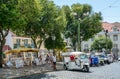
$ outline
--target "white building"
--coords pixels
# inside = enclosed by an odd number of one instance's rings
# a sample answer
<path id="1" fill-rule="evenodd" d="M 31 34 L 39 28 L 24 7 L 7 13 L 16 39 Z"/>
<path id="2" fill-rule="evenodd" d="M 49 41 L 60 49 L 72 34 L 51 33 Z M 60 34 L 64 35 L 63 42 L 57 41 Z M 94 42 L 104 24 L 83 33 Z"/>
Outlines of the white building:
<path id="1" fill-rule="evenodd" d="M 12 39 L 13 33 L 11 32 L 10 31 L 6 37 L 6 41 L 5 45 L 9 45 L 12 50 L 13 48 L 13 40 Z"/>
<path id="2" fill-rule="evenodd" d="M 6 37 L 5 40 L 6 38 L 5 46 L 3 48 L 4 50 L 2 51 L 6 51 L 8 46 L 10 49 L 7 50 L 14 49 L 18 48 L 22 46 L 23 47 L 29 47 L 34 48 L 34 44 L 31 38 L 27 37 L 23 37 L 17 36 L 13 33 L 10 31 Z"/>
<path id="3" fill-rule="evenodd" d="M 120 23 L 111 23 L 103 22 L 103 26 L 102 27 L 106 30 L 108 30 L 107 37 L 107 38 L 111 39 L 113 43 L 113 47 L 117 47 L 119 50 L 119 55 L 120 53 Z M 83 41 L 81 45 L 82 52 L 84 49 L 89 49 L 90 50 L 92 44 L 95 38 L 99 37 L 100 36 L 105 36 L 105 32 L 103 31 L 102 31 L 96 35 L 95 36 L 95 37 L 90 39 L 87 41 Z"/>

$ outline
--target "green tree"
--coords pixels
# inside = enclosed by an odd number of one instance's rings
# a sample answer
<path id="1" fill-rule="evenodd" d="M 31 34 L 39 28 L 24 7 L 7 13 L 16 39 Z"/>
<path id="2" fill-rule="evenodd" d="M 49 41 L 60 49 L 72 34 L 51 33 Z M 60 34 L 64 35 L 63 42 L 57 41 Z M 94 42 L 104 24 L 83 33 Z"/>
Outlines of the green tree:
<path id="1" fill-rule="evenodd" d="M 56 15 L 58 11 L 57 12 L 57 8 L 53 2 L 54 1 L 44 0 L 40 0 L 40 2 L 42 5 L 43 6 L 42 11 L 42 15 L 38 18 L 40 18 L 39 25 L 40 23 L 40 30 L 39 37 L 40 37 L 38 41 L 39 45 L 40 48 L 41 43 L 47 39 L 47 38 L 51 37 L 52 34 L 54 30 L 54 28 L 56 21 L 57 15 Z M 58 27 L 57 25 L 56 27 Z"/>
<path id="2" fill-rule="evenodd" d="M 64 12 L 65 11 L 60 8 L 60 7 L 56 7 L 55 12 L 55 13 L 51 15 L 55 15 L 53 19 L 52 18 L 53 22 L 53 24 L 52 22 L 53 26 L 51 26 L 51 30 L 48 31 L 50 31 L 48 35 L 49 36 L 45 41 L 45 47 L 49 49 L 55 49 L 59 50 L 64 48 L 65 45 L 63 41 L 64 41 L 62 37 L 62 34 L 64 30 L 64 28 L 66 25 L 66 20 Z M 54 40 L 53 41 L 52 36 L 55 36 L 56 39 Z"/>
<path id="3" fill-rule="evenodd" d="M 17 5 L 16 1 L 12 0 L 0 0 L 0 67 L 2 67 L 2 62 L 3 58 L 2 57 L 3 53 L 2 49 L 6 41 L 5 37 L 8 35 L 9 31 L 14 29 L 19 28 L 23 25 L 21 24 L 24 24 L 24 20 L 20 15 L 19 11 L 17 9 Z"/>
<path id="4" fill-rule="evenodd" d="M 81 44 L 81 41 L 83 41 L 87 40 L 92 37 L 97 33 L 101 31 L 102 30 L 101 25 L 102 22 L 100 21 L 102 20 L 101 13 L 93 13 L 92 8 L 90 5 L 86 4 L 82 4 L 76 3 L 78 4 L 74 4 L 70 7 L 69 14 L 66 14 L 67 16 L 69 15 L 70 17 L 71 18 L 67 17 L 68 18 L 67 21 L 68 25 L 67 23 L 68 27 L 67 25 L 66 29 L 67 27 L 66 32 L 69 32 L 67 33 L 66 33 L 68 38 L 69 36 L 73 42 L 73 47 L 77 47 L 75 46 L 78 41 L 78 27 L 80 24 L 80 40 L 79 40 Z M 78 14 L 75 16 L 74 17 L 73 13 L 74 13 Z M 66 8 L 65 10 L 67 11 Z M 69 30 L 68 28 L 69 25 Z"/>
<path id="5" fill-rule="evenodd" d="M 72 11 L 69 6 L 64 6 L 62 8 L 64 10 L 65 16 L 66 17 L 66 22 L 67 22 L 64 32 L 65 38 L 71 38 L 72 42 L 73 43 L 74 49 L 76 48 L 76 45 L 75 45 L 77 40 L 76 39 L 77 39 L 77 26 L 74 26 L 74 19 L 73 19 L 73 16 L 71 15 L 72 14 Z M 74 26 L 74 27 L 73 26 Z"/>
<path id="6" fill-rule="evenodd" d="M 18 3 L 18 10 L 20 11 L 21 15 L 25 20 L 26 24 L 20 29 L 14 31 L 18 32 L 16 33 L 21 36 L 21 35 L 31 37 L 34 43 L 35 47 L 36 49 L 37 47 L 36 39 L 38 38 L 38 34 L 41 32 L 40 27 L 41 29 L 39 22 L 40 21 L 39 16 L 40 18 L 42 11 L 42 7 L 43 9 L 42 5 L 41 5 L 39 0 L 19 0 Z"/>
<path id="7" fill-rule="evenodd" d="M 54 32 L 58 29 L 59 29 L 58 32 L 62 32 L 63 28 L 65 25 L 65 21 L 63 11 L 61 11 L 61 9 L 54 4 L 53 1 L 45 0 L 32 0 L 28 1 L 26 0 L 22 0 L 24 1 L 20 1 L 19 4 L 19 8 L 23 17 L 26 19 L 26 23 L 27 23 L 21 31 L 23 31 L 23 30 L 25 31 L 25 35 L 26 35 L 32 38 L 36 48 L 40 48 L 42 42 L 46 40 L 46 39 L 51 37 L 51 36 L 57 32 Z M 40 39 L 36 41 L 37 38 L 38 38 Z M 21 33 L 23 32 L 19 32 Z"/>
<path id="8" fill-rule="evenodd" d="M 100 38 L 96 38 L 91 46 L 91 49 L 94 50 L 102 51 L 103 48 L 109 50 L 111 49 L 113 44 L 111 40 L 112 39 L 107 38 L 106 40 L 106 37 L 98 37 Z"/>
<path id="9" fill-rule="evenodd" d="M 61 35 L 60 32 L 59 32 L 55 34 L 55 40 L 53 36 L 52 38 L 52 36 L 46 39 L 45 42 L 45 46 L 48 50 L 51 49 L 61 50 L 62 49 L 66 46 L 65 45 L 63 41 L 64 41 L 62 37 L 61 39 Z"/>

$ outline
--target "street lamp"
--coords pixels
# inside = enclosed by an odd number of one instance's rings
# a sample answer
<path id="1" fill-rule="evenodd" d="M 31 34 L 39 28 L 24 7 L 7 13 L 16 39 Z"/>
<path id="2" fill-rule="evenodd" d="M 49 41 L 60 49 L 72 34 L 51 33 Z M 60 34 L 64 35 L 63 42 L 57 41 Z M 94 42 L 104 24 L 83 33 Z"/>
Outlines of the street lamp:
<path id="1" fill-rule="evenodd" d="M 78 31 L 77 29 L 78 33 L 78 44 L 77 45 L 78 49 L 76 50 L 80 51 L 80 19 L 77 13 L 74 12 L 73 14 L 77 20 L 78 26 Z"/>
<path id="2" fill-rule="evenodd" d="M 106 43 L 106 55 L 107 53 L 107 46 L 108 48 L 107 43 L 108 45 L 107 40 L 107 36 L 108 30 L 103 30 L 105 31 Z"/>
<path id="3" fill-rule="evenodd" d="M 55 54 L 54 47 L 55 49 L 55 40 L 56 38 L 53 34 L 52 38 L 53 42 L 53 54 Z"/>
<path id="4" fill-rule="evenodd" d="M 75 12 L 73 14 L 77 20 L 78 28 L 77 32 L 78 30 L 78 42 L 77 46 L 78 44 L 78 49 L 76 50 L 81 51 L 81 42 L 80 44 L 81 39 L 80 36 L 81 38 L 80 33 L 80 28 L 81 22 L 86 19 L 85 17 L 82 21 L 81 19 L 79 15 Z M 85 12 L 87 13 L 83 13 L 83 16 L 85 16 L 89 15 L 89 12 Z"/>

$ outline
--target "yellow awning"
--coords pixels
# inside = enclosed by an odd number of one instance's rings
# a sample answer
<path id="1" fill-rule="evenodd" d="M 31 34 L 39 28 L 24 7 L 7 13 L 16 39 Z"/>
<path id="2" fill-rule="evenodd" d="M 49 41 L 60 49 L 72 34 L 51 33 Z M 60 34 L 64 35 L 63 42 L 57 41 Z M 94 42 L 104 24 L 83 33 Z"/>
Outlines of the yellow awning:
<path id="1" fill-rule="evenodd" d="M 16 49 L 10 50 L 5 52 L 5 54 L 15 53 L 26 52 L 38 52 L 39 50 L 38 49 L 26 48 L 18 48 L 20 49 Z"/>

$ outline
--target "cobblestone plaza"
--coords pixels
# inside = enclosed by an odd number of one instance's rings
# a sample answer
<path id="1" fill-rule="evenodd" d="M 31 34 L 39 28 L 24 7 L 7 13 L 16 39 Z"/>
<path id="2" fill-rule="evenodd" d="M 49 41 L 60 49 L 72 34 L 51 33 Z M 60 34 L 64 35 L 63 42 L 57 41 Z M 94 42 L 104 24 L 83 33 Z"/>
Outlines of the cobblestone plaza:
<path id="1" fill-rule="evenodd" d="M 68 71 L 62 70 L 51 72 L 49 72 L 38 74 L 33 75 L 24 77 L 16 78 L 19 79 L 120 79 L 120 74 L 119 76 L 120 72 L 120 62 L 115 62 L 109 65 L 107 65 L 96 67 L 92 67 L 90 68 L 90 72 L 84 72 L 77 70 Z"/>

